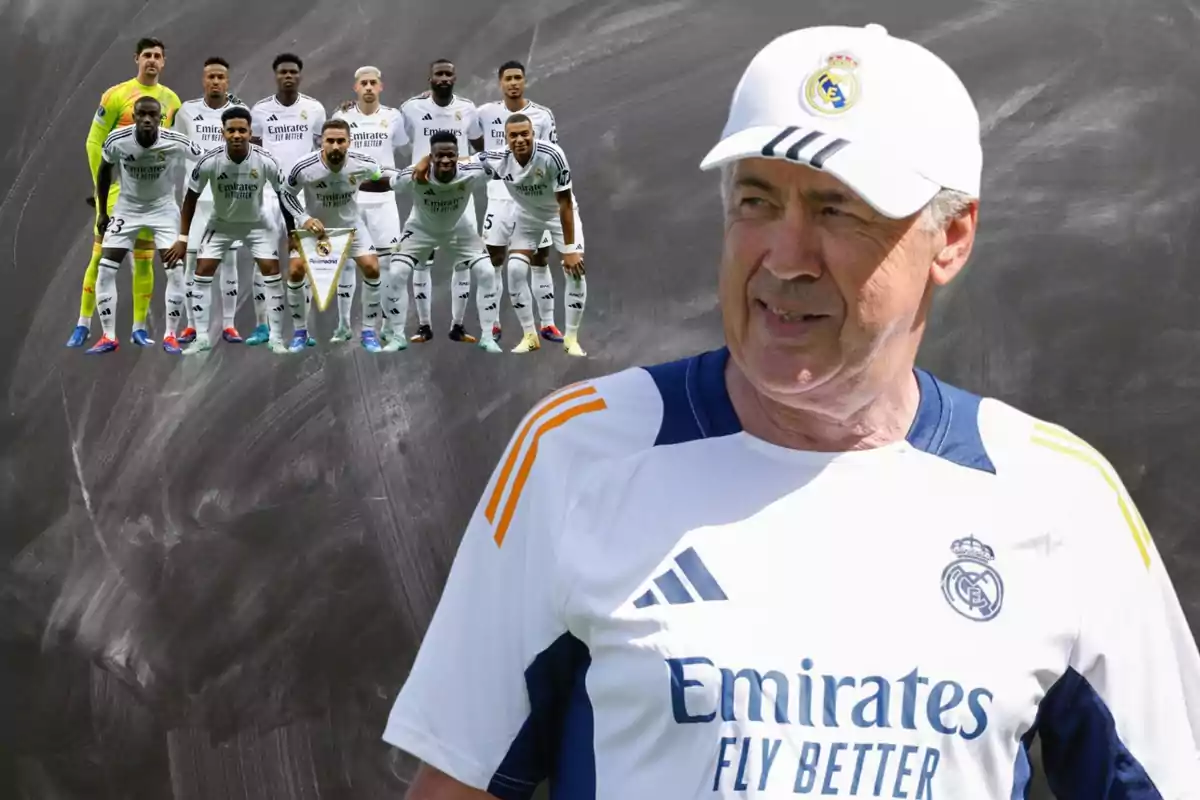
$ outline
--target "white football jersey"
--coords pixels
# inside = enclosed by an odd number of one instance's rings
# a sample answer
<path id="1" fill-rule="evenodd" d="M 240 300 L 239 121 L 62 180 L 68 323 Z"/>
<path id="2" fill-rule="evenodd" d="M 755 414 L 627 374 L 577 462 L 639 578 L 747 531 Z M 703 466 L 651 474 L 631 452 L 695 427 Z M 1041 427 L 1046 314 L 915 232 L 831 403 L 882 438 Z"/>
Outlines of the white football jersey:
<path id="1" fill-rule="evenodd" d="M 507 148 L 505 125 L 511 113 L 520 113 L 530 118 L 535 139 L 557 144 L 558 140 L 555 117 L 550 109 L 527 99 L 524 106 L 517 112 L 511 112 L 503 101 L 489 102 L 479 107 L 477 113 L 485 141 L 485 148 L 489 150 L 503 150 Z M 505 188 L 497 182 L 488 183 L 487 191 L 489 199 L 506 199 L 509 195 Z"/>
<path id="2" fill-rule="evenodd" d="M 321 129 L 327 118 L 324 106 L 314 98 L 302 93 L 291 106 L 283 105 L 274 94 L 257 102 L 252 109 L 252 135 L 261 139 L 262 146 L 277 158 L 285 176 L 294 164 L 318 147 Z"/>
<path id="3" fill-rule="evenodd" d="M 530 411 L 509 443 L 470 519 L 435 613 L 382 737 L 469 786 L 506 798 L 526 797 L 543 778 L 563 798 L 785 798 L 811 796 L 1008 800 L 1027 795 L 1032 738 L 1040 733 L 1047 776 L 1063 798 L 1196 798 L 1200 792 L 1200 656 L 1163 562 L 1130 497 L 1109 464 L 1079 437 L 991 398 L 980 398 L 915 369 L 921 405 L 905 440 L 877 449 L 838 453 L 796 451 L 768 443 L 743 431 L 725 387 L 726 349 L 675 362 L 625 371 L 563 388 Z"/>
<path id="4" fill-rule="evenodd" d="M 173 128 L 194 141 L 205 151 L 221 146 L 225 143 L 221 116 L 228 109 L 234 107 L 246 107 L 244 103 L 231 101 L 227 94 L 225 104 L 215 109 L 208 105 L 203 97 L 185 101 L 175 116 Z M 206 186 L 205 191 L 200 198 L 201 202 L 211 201 L 212 197 L 211 186 Z M 196 159 L 190 159 L 187 168 L 189 172 L 195 165 Z"/>
<path id="5" fill-rule="evenodd" d="M 102 150 L 102 159 L 115 167 L 114 186 L 119 178 L 120 189 L 119 200 L 124 208 L 146 208 L 175 203 L 179 174 L 190 160 L 198 159 L 205 151 L 188 137 L 170 128 L 159 128 L 155 141 L 148 147 L 143 147 L 136 138 L 136 125 L 117 128 L 106 137 Z"/>
<path id="6" fill-rule="evenodd" d="M 510 150 L 487 150 L 477 156 L 479 161 L 507 191 L 515 203 L 535 219 L 547 220 L 556 218 L 559 212 L 556 192 L 570 190 L 574 199 L 570 168 L 564 152 L 558 145 L 543 141 L 535 141 L 532 153 L 528 162 L 523 167 Z"/>
<path id="7" fill-rule="evenodd" d="M 342 167 L 336 171 L 327 166 L 320 150 L 295 163 L 284 184 L 283 200 L 298 227 L 311 216 L 319 220 L 327 227 L 354 227 L 359 224 L 358 200 L 360 183 L 369 180 L 376 180 L 384 177 L 379 165 L 373 158 L 354 152 L 348 152 Z M 303 191 L 305 204 L 300 206 L 299 197 Z"/>
<path id="8" fill-rule="evenodd" d="M 453 132 L 457 137 L 460 156 L 471 155 L 470 140 L 482 138 L 482 134 L 476 108 L 471 101 L 455 95 L 447 106 L 439 106 L 432 97 L 412 97 L 400 106 L 405 133 L 412 147 L 411 164 L 415 164 L 430 153 L 429 137 L 437 131 L 446 130 Z"/>
<path id="9" fill-rule="evenodd" d="M 281 191 L 283 177 L 279 162 L 264 148 L 250 144 L 250 153 L 239 163 L 229 157 L 226 144 L 205 152 L 190 173 L 188 188 L 202 195 L 207 186 L 212 186 L 213 209 L 211 218 L 220 222 L 241 223 L 254 223 L 266 218 L 263 203 L 263 188 L 268 185 L 277 193 Z"/>
<path id="10" fill-rule="evenodd" d="M 397 194 L 410 193 L 414 202 L 411 213 L 423 230 L 432 233 L 448 232 L 456 226 L 466 210 L 470 199 L 476 187 L 489 181 L 488 175 L 475 156 L 458 163 L 455 176 L 449 181 L 444 183 L 437 179 L 431 166 L 428 182 L 424 184 L 414 182 L 412 166 L 401 170 L 391 178 L 393 189 Z"/>
<path id="11" fill-rule="evenodd" d="M 336 110 L 332 118 L 345 120 L 351 127 L 351 150 L 372 157 L 382 168 L 393 169 L 397 166 L 395 154 L 396 149 L 408 144 L 402 116 L 398 109 L 383 105 L 373 114 L 365 114 L 356 105 L 347 111 Z M 361 204 L 376 204 L 394 202 L 394 197 L 385 193 L 361 192 L 357 201 Z"/>

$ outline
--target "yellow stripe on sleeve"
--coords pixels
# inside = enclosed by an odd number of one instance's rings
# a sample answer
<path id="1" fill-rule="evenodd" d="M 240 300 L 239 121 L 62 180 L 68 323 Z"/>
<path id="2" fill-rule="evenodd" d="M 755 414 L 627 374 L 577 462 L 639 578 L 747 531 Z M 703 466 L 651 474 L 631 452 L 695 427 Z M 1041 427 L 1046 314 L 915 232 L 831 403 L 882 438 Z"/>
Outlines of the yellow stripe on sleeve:
<path id="1" fill-rule="evenodd" d="M 1037 421 L 1031 441 L 1035 444 L 1065 455 L 1090 466 L 1098 472 L 1116 496 L 1118 506 L 1128 527 L 1146 568 L 1150 568 L 1150 533 L 1131 498 L 1127 498 L 1123 485 L 1110 463 L 1084 440 L 1060 427 Z"/>

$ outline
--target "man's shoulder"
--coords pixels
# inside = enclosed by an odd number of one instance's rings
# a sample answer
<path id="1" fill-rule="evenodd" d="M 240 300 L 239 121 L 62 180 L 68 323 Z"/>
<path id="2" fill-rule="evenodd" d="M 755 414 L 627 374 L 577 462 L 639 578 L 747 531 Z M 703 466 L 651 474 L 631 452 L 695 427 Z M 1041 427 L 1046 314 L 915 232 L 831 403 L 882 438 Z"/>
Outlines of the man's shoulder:
<path id="1" fill-rule="evenodd" d="M 201 110 L 201 106 L 205 103 L 203 96 L 182 101 L 180 108 L 181 111 L 186 112 L 190 114 L 199 112 Z"/>
<path id="2" fill-rule="evenodd" d="M 315 150 L 303 156 L 293 164 L 289 172 L 289 179 L 309 179 L 319 172 L 323 173 L 325 170 L 324 166 L 321 162 L 321 151 Z"/>
<path id="3" fill-rule="evenodd" d="M 586 458 L 627 458 L 652 449 L 694 443 L 738 433 L 741 429 L 724 392 L 724 367 L 727 352 L 722 349 L 644 366 L 636 366 L 571 384 L 545 397 L 528 412 L 522 424 L 531 431 L 544 431 L 551 447 L 561 447 Z"/>
<path id="4" fill-rule="evenodd" d="M 106 135 L 103 146 L 108 147 L 120 146 L 125 140 L 132 141 L 135 131 L 134 125 L 123 125 L 115 128 Z"/>
<path id="5" fill-rule="evenodd" d="M 260 99 L 252 104 L 251 109 L 253 111 L 261 110 L 267 108 L 275 103 L 275 95 L 271 94 Z"/>
<path id="6" fill-rule="evenodd" d="M 309 107 L 321 111 L 323 114 L 325 111 L 325 106 L 321 101 L 314 97 L 304 93 L 300 93 L 298 101 L 303 103 Z"/>
<path id="7" fill-rule="evenodd" d="M 277 157 L 267 149 L 261 146 L 251 143 L 251 155 L 256 156 L 263 162 L 267 163 L 274 166 L 278 169 L 281 168 L 281 164 Z M 225 145 L 219 145 L 214 149 L 224 154 L 225 150 Z"/>

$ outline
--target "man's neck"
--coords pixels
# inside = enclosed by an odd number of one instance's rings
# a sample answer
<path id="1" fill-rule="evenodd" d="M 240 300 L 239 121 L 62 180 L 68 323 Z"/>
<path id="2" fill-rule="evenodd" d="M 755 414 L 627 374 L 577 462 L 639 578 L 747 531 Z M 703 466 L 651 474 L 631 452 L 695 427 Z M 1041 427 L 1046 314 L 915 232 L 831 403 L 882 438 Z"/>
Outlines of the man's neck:
<path id="1" fill-rule="evenodd" d="M 431 91 L 431 98 L 435 103 L 441 107 L 446 107 L 451 104 L 454 96 L 453 92 L 450 92 L 443 96 Z"/>
<path id="2" fill-rule="evenodd" d="M 511 112 L 519 112 L 526 106 L 527 102 L 526 98 L 523 95 L 517 98 L 505 97 L 503 102 L 506 109 Z"/>
<path id="3" fill-rule="evenodd" d="M 226 94 L 223 93 L 219 95 L 206 95 L 204 99 L 205 104 L 211 109 L 217 110 L 226 105 L 228 101 Z"/>
<path id="4" fill-rule="evenodd" d="M 159 81 L 157 76 L 149 76 L 139 73 L 136 77 L 136 81 L 141 85 L 145 87 L 150 88 L 157 86 Z"/>
<path id="5" fill-rule="evenodd" d="M 364 115 L 371 116 L 379 111 L 381 103 L 377 100 L 369 103 L 359 101 L 356 105 L 357 110 Z"/>
<path id="6" fill-rule="evenodd" d="M 830 397 L 813 398 L 809 407 L 788 404 L 763 395 L 751 383 L 731 357 L 726 367 L 725 380 L 730 399 L 744 430 L 751 435 L 778 446 L 798 450 L 822 452 L 841 452 L 873 449 L 903 440 L 910 430 L 920 402 L 920 390 L 910 363 L 886 376 L 881 390 L 868 391 L 865 387 L 859 390 L 860 399 L 855 400 L 852 389 L 848 400 L 845 388 L 831 389 L 839 402 L 835 405 Z M 826 394 L 818 387 L 811 394 Z M 878 380 L 877 376 L 867 379 L 873 383 Z"/>
<path id="7" fill-rule="evenodd" d="M 523 157 L 514 152 L 513 155 L 518 164 L 523 167 L 527 165 L 533 156 L 533 149 L 528 150 Z"/>
<path id="8" fill-rule="evenodd" d="M 135 133 L 135 137 L 139 144 L 144 148 L 151 147 L 157 141 L 158 137 L 157 131 L 147 134 L 137 131 Z"/>
<path id="9" fill-rule="evenodd" d="M 432 173 L 437 181 L 444 184 L 449 183 L 453 180 L 457 172 L 457 167 L 456 167 L 444 178 L 436 172 Z"/>
<path id="10" fill-rule="evenodd" d="M 275 95 L 277 102 L 284 106 L 292 106 L 298 99 L 300 94 L 298 90 L 293 90 L 289 92 L 279 91 Z"/>
<path id="11" fill-rule="evenodd" d="M 226 155 L 232 162 L 240 164 L 242 162 L 247 158 L 250 153 L 250 148 L 248 147 L 244 153 L 238 156 L 234 156 L 227 144 L 226 149 Z"/>

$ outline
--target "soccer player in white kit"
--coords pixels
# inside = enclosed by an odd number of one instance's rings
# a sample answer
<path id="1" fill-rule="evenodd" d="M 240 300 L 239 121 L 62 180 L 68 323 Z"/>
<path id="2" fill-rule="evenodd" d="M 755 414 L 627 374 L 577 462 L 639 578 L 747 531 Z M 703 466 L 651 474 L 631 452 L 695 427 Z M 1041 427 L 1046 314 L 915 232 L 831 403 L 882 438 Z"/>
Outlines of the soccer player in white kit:
<path id="1" fill-rule="evenodd" d="M 531 257 L 547 230 L 563 258 L 567 295 L 564 349 L 570 356 L 586 356 L 577 340 L 585 307 L 587 287 L 583 261 L 584 239 L 581 219 L 575 202 L 570 167 L 562 148 L 550 142 L 534 140 L 532 121 L 521 112 L 510 115 L 506 124 L 508 150 L 489 150 L 479 155 L 480 162 L 508 191 L 513 201 L 504 219 L 497 219 L 485 238 L 487 245 L 506 247 L 508 251 L 508 287 L 514 310 L 524 331 L 523 339 L 511 352 L 524 353 L 540 348 L 538 332 L 534 321 L 528 275 Z"/>
<path id="2" fill-rule="evenodd" d="M 169 280 L 182 292 L 182 268 L 167 257 L 167 252 L 174 242 L 179 230 L 179 215 L 174 183 L 178 171 L 192 158 L 200 157 L 202 149 L 183 134 L 161 127 L 161 103 L 149 96 L 136 100 L 133 111 L 134 124 L 114 130 L 104 142 L 97 182 L 99 217 L 96 230 L 103 236 L 96 291 L 97 310 L 102 324 L 103 337 L 85 353 L 96 354 L 116 351 L 120 345 L 115 335 L 117 292 L 116 273 L 142 231 L 151 231 Z M 109 191 L 118 168 L 121 190 L 110 218 L 106 213 Z"/>
<path id="3" fill-rule="evenodd" d="M 282 342 L 283 293 L 279 262 L 279 243 L 282 236 L 274 210 L 265 207 L 266 187 L 272 187 L 271 198 L 277 198 L 283 183 L 279 162 L 265 149 L 251 143 L 252 114 L 241 105 L 226 109 L 221 118 L 225 144 L 211 149 L 200 158 L 190 173 L 179 224 L 181 230 L 191 229 L 198 203 L 206 187 L 212 186 L 212 209 L 198 242 L 199 247 L 191 297 L 196 321 L 196 338 L 182 353 L 192 355 L 210 350 L 209 315 L 213 277 L 235 242 L 247 243 L 263 280 L 270 350 L 277 353 L 287 352 Z M 191 237 L 183 233 L 169 252 L 170 257 L 183 259 Z"/>
<path id="4" fill-rule="evenodd" d="M 221 119 L 222 112 L 233 106 L 246 106 L 239 99 L 229 93 L 229 63 L 217 55 L 204 61 L 202 79 L 204 95 L 184 102 L 174 119 L 174 129 L 196 142 L 206 151 L 225 143 Z M 189 232 L 185 280 L 186 297 L 176 297 L 168 291 L 167 335 L 162 346 L 167 352 L 178 353 L 180 344 L 190 343 L 195 337 L 194 303 L 184 301 L 190 298 L 200 237 L 205 228 L 212 209 L 212 188 L 207 185 L 197 204 L 197 211 Z M 244 341 L 234 324 L 239 292 L 237 253 L 241 243 L 235 241 L 227 258 L 220 267 L 220 290 L 222 299 L 223 327 L 222 335 L 225 341 L 235 344 Z M 176 339 L 182 309 L 186 309 L 187 327 Z M 194 163 L 189 163 L 184 178 L 185 184 Z"/>
<path id="5" fill-rule="evenodd" d="M 370 156 L 385 170 L 396 170 L 396 151 L 408 144 L 402 117 L 398 109 L 382 104 L 380 98 L 383 82 L 380 70 L 373 66 L 364 66 L 356 70 L 354 88 L 358 100 L 348 108 L 338 108 L 331 118 L 347 120 L 351 129 L 351 151 Z M 395 196 L 386 193 L 366 192 L 358 197 L 361 224 L 368 232 L 375 247 L 376 254 L 382 264 L 387 265 L 399 241 L 400 219 Z M 346 269 L 341 272 L 337 291 L 339 323 L 331 341 L 345 341 L 352 335 L 350 317 L 357 280 L 357 270 Z M 384 307 L 395 307 L 397 291 L 409 292 L 407 284 L 397 287 L 391 285 L 388 272 L 384 282 Z M 385 315 L 380 331 L 381 341 L 387 341 L 390 315 Z"/>
<path id="6" fill-rule="evenodd" d="M 551 796 L 574 800 L 841 797 L 923 800 L 1009 800 L 1028 796 L 1034 736 L 1057 798 L 1200 798 L 1200 655 L 1167 570 L 1130 495 L 1109 463 L 1079 436 L 1001 401 L 949 385 L 915 363 L 934 297 L 963 270 L 976 239 L 982 173 L 979 116 L 968 92 L 948 65 L 926 49 L 874 26 L 810 28 L 783 34 L 758 52 L 738 83 L 721 138 L 700 166 L 723 171 L 719 294 L 726 346 L 667 364 L 625 370 L 562 388 L 537 405 L 519 425 L 472 514 L 443 592 L 382 738 L 425 762 L 407 791 L 420 800 L 526 799 L 548 778 Z"/>
<path id="7" fill-rule="evenodd" d="M 381 352 L 377 328 L 381 315 L 380 291 L 381 283 L 379 263 L 369 230 L 360 225 L 359 192 L 390 192 L 391 186 L 374 158 L 350 150 L 351 130 L 348 121 L 337 119 L 327 121 L 321 129 L 321 148 L 295 163 L 284 184 L 283 199 L 285 206 L 294 218 L 289 234 L 299 227 L 321 236 L 326 228 L 357 228 L 351 241 L 348 256 L 363 273 L 362 328 L 360 335 L 363 347 L 370 352 Z M 287 293 L 294 329 L 290 350 L 297 352 L 304 349 L 309 338 L 306 326 L 305 267 L 296 247 L 290 263 Z M 302 193 L 306 202 L 299 201 Z"/>
<path id="8" fill-rule="evenodd" d="M 499 310 L 499 291 L 489 257 L 475 227 L 475 220 L 465 214 L 475 189 L 491 179 L 476 156 L 460 162 L 457 138 L 451 131 L 438 131 L 430 136 L 430 153 L 414 166 L 402 170 L 391 179 L 394 192 L 412 195 L 413 206 L 404 226 L 399 249 L 391 261 L 393 281 L 401 285 L 406 284 L 413 269 L 431 249 L 448 249 L 455 265 L 453 304 L 454 319 L 463 319 L 470 290 L 470 274 L 477 279 L 476 300 L 481 333 L 477 345 L 489 353 L 501 353 L 492 333 Z M 384 350 L 403 349 L 404 326 L 407 314 L 407 296 L 399 307 L 388 311 L 397 317 L 392 326 L 396 334 Z M 461 323 L 456 323 L 449 336 L 455 341 L 467 341 Z"/>
<path id="9" fill-rule="evenodd" d="M 511 59 L 499 67 L 498 79 L 503 99 L 479 106 L 478 114 L 487 149 L 502 150 L 507 147 L 505 124 L 512 113 L 522 113 L 531 120 L 535 139 L 559 144 L 555 116 L 548 107 L 527 99 L 524 93 L 526 82 L 524 64 Z M 561 342 L 564 338 L 555 324 L 555 297 L 554 284 L 548 262 L 552 239 L 548 229 L 531 259 L 530 280 L 541 336 L 548 341 Z M 493 227 L 512 221 L 508 209 L 513 201 L 501 182 L 490 182 L 487 187 L 487 205 L 482 224 L 482 232 L 485 237 Z M 497 277 L 500 281 L 508 251 L 504 246 L 487 245 Z M 494 334 L 499 340 L 500 332 L 498 322 Z"/>
<path id="10" fill-rule="evenodd" d="M 260 100 L 252 107 L 253 123 L 253 143 L 262 146 L 275 156 L 286 176 L 297 161 L 319 147 L 321 129 L 327 117 L 325 108 L 318 100 L 299 91 L 303 68 L 303 59 L 292 53 L 282 53 L 275 57 L 272 64 L 277 90 L 274 94 Z M 249 345 L 259 344 L 266 340 L 267 330 L 260 314 L 255 332 L 245 341 Z M 263 201 L 269 212 L 274 213 L 279 205 L 272 196 L 274 190 L 268 189 Z M 306 278 L 304 291 L 308 307 L 311 312 L 311 289 Z M 281 214 L 275 213 L 275 223 L 282 232 L 286 227 Z M 255 298 L 260 297 L 258 279 L 256 275 Z M 307 346 L 315 346 L 316 340 L 310 336 Z"/>
<path id="11" fill-rule="evenodd" d="M 475 106 L 471 101 L 455 94 L 456 70 L 454 63 L 447 59 L 438 59 L 430 63 L 429 95 L 412 97 L 404 102 L 400 108 L 404 123 L 406 136 L 412 145 L 411 166 L 430 153 L 429 137 L 437 131 L 444 130 L 455 133 L 460 154 L 483 151 L 484 141 Z M 431 311 L 432 294 L 431 271 L 437 252 L 430 252 L 426 260 L 414 269 L 412 280 L 413 299 L 416 304 L 419 326 L 411 341 L 426 342 L 432 338 Z M 473 194 L 464 213 L 472 220 L 477 219 Z M 475 342 L 476 338 L 464 333 L 462 341 Z M 462 318 L 453 320 L 453 324 L 462 324 Z M 455 264 L 455 273 L 459 272 L 462 265 Z"/>

